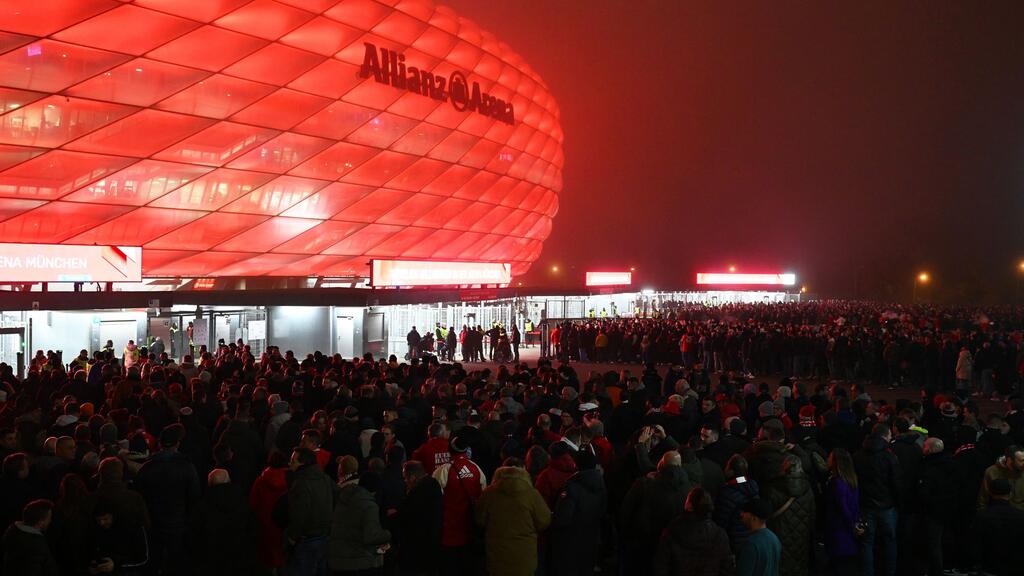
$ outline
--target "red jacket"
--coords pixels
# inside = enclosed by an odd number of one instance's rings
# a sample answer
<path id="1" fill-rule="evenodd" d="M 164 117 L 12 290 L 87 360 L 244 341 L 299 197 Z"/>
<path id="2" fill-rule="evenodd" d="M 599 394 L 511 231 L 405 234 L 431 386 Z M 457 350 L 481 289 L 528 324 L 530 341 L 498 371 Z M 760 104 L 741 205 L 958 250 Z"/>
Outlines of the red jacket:
<path id="1" fill-rule="evenodd" d="M 451 459 L 449 451 L 449 441 L 444 438 L 431 438 L 425 443 L 413 452 L 411 459 L 420 461 L 428 474 L 432 474 L 435 469 L 439 466 L 448 463 Z"/>
<path id="2" fill-rule="evenodd" d="M 559 495 L 571 476 L 577 472 L 575 463 L 571 455 L 563 454 L 556 458 L 551 460 L 548 465 L 538 476 L 535 486 L 547 504 L 549 509 L 553 509 Z"/>
<path id="3" fill-rule="evenodd" d="M 609 473 L 614 457 L 614 449 L 610 442 L 606 437 L 601 436 L 593 438 L 589 443 L 594 449 L 595 453 L 602 468 L 605 474 Z"/>
<path id="4" fill-rule="evenodd" d="M 444 488 L 443 503 L 442 546 L 457 547 L 468 545 L 472 539 L 475 520 L 473 516 L 476 504 L 483 491 L 483 474 L 479 467 L 463 454 L 457 454 L 451 462 Z"/>
<path id="5" fill-rule="evenodd" d="M 249 498 L 249 503 L 257 519 L 258 557 L 262 565 L 268 568 L 274 568 L 281 567 L 284 563 L 283 550 L 283 532 L 274 522 L 272 518 L 274 507 L 280 497 L 286 494 L 288 490 L 286 479 L 287 468 L 266 468 L 254 483 Z"/>

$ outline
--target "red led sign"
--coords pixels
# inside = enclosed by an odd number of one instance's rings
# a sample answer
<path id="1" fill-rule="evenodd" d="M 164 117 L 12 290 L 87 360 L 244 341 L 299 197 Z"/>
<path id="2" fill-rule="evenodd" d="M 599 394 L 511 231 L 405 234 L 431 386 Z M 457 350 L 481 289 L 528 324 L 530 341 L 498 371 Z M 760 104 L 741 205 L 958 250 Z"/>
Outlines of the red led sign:
<path id="1" fill-rule="evenodd" d="M 511 265 L 507 263 L 419 261 L 382 260 L 372 260 L 371 286 L 378 287 L 421 286 L 483 285 L 504 285 L 511 281 Z"/>
<path id="2" fill-rule="evenodd" d="M 697 285 L 778 285 L 791 286 L 796 284 L 796 275 L 791 273 L 769 274 L 724 273 L 697 273 Z"/>

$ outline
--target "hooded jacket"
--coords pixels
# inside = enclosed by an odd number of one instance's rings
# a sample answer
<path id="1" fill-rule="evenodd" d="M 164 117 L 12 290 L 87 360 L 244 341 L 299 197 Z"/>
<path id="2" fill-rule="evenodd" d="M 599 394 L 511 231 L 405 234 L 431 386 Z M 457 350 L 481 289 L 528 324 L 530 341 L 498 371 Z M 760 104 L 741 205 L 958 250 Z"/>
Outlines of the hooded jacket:
<path id="1" fill-rule="evenodd" d="M 551 513 L 540 494 L 532 485 L 526 469 L 514 467 L 501 467 L 496 470 L 493 484 L 483 491 L 476 508 L 476 523 L 484 529 L 487 570 L 490 576 L 532 576 L 537 568 L 537 537 L 551 523 Z"/>
<path id="2" fill-rule="evenodd" d="M 570 454 L 564 453 L 559 456 L 550 460 L 547 467 L 538 475 L 535 486 L 549 508 L 553 509 L 562 489 L 577 470 L 575 462 Z"/>
<path id="3" fill-rule="evenodd" d="M 883 437 L 869 435 L 864 441 L 862 449 L 855 454 L 853 458 L 861 495 L 860 508 L 867 510 L 885 510 L 899 505 L 902 472 L 899 462 Z"/>
<path id="4" fill-rule="evenodd" d="M 759 496 L 759 487 L 756 481 L 747 478 L 742 483 L 733 478 L 722 487 L 716 500 L 712 517 L 714 521 L 726 531 L 733 551 L 736 551 L 749 535 L 749 531 L 742 522 L 740 518 L 740 513 L 745 503 Z"/>
<path id="5" fill-rule="evenodd" d="M 379 508 L 373 494 L 364 488 L 355 484 L 347 486 L 339 492 L 331 523 L 330 532 L 328 558 L 329 567 L 333 572 L 366 570 L 383 567 L 384 555 L 377 551 L 379 547 L 390 542 L 391 534 L 381 526 Z"/>
<path id="6" fill-rule="evenodd" d="M 258 558 L 262 565 L 269 568 L 282 566 L 284 562 L 283 551 L 283 532 L 273 520 L 273 510 L 279 499 L 286 496 L 288 489 L 286 476 L 287 468 L 271 468 L 267 467 L 261 474 L 255 482 L 249 496 L 249 504 L 255 514 L 257 524 Z"/>
<path id="7" fill-rule="evenodd" d="M 702 518 L 691 512 L 685 512 L 669 525 L 662 535 L 654 563 L 654 576 L 729 576 L 734 573 L 735 563 L 730 549 L 728 536 L 722 528 L 707 518 Z"/>
<path id="8" fill-rule="evenodd" d="M 593 468 L 579 471 L 570 478 L 559 495 L 554 506 L 549 534 L 553 573 L 567 576 L 590 575 L 599 558 L 599 547 L 597 543 L 601 542 L 602 524 L 607 508 L 607 492 L 602 474 L 598 469 Z M 593 545 L 579 546 L 579 542 L 593 543 Z"/>

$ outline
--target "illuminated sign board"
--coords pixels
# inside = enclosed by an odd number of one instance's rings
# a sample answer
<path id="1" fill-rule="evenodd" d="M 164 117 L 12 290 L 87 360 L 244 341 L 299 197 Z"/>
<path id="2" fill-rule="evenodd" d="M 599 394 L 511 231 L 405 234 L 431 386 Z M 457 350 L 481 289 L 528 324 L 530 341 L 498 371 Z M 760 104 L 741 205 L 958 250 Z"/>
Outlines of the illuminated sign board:
<path id="1" fill-rule="evenodd" d="M 631 272 L 586 272 L 586 286 L 625 286 L 631 284 L 632 276 Z"/>
<path id="2" fill-rule="evenodd" d="M 441 102 L 450 102 L 457 111 L 471 110 L 511 125 L 514 124 L 514 111 L 513 104 L 481 91 L 479 82 L 469 83 L 461 71 L 455 70 L 446 78 L 406 63 L 405 55 L 386 48 L 378 48 L 374 44 L 365 42 L 364 60 L 359 73 L 362 78 L 373 76 L 376 82 L 425 96 Z"/>
<path id="3" fill-rule="evenodd" d="M 371 260 L 371 286 L 376 287 L 468 285 L 480 284 L 484 285 L 507 284 L 511 281 L 511 264 L 507 263 L 423 261 L 399 260 Z"/>
<path id="4" fill-rule="evenodd" d="M 796 275 L 791 273 L 771 274 L 727 273 L 697 273 L 697 285 L 774 285 L 791 286 L 796 284 Z"/>
<path id="5" fill-rule="evenodd" d="M 34 282 L 140 282 L 142 278 L 142 249 L 138 247 L 81 245 L 26 244 L 5 244 L 0 244 L 0 282 L 9 283 Z"/>

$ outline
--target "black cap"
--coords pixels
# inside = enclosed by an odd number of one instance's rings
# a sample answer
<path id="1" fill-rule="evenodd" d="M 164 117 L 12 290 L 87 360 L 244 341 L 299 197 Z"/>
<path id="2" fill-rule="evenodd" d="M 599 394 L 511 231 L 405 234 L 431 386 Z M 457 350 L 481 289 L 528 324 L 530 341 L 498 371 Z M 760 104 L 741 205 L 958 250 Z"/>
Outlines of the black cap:
<path id="1" fill-rule="evenodd" d="M 767 520 L 772 515 L 773 511 L 771 504 L 765 500 L 758 498 L 754 498 L 746 503 L 741 510 L 753 515 L 763 520 Z"/>
<path id="2" fill-rule="evenodd" d="M 457 436 L 452 437 L 449 444 L 449 451 L 453 453 L 464 453 L 468 451 L 469 447 L 465 440 L 456 435 Z"/>
<path id="3" fill-rule="evenodd" d="M 163 447 L 171 447 L 179 443 L 184 436 L 185 430 L 181 424 L 175 423 L 164 427 L 160 434 L 159 439 L 160 445 Z"/>

